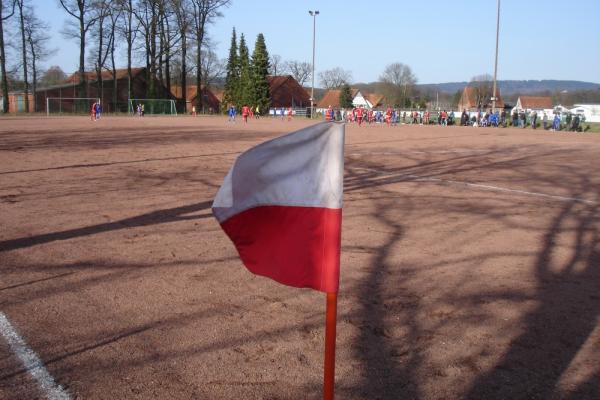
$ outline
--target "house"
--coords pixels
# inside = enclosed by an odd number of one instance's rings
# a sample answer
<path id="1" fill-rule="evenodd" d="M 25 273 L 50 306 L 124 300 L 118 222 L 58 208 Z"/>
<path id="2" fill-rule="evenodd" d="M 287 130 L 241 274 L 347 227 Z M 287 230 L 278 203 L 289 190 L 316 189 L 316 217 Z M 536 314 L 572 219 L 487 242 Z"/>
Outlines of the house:
<path id="1" fill-rule="evenodd" d="M 383 106 L 384 96 L 379 94 L 363 94 L 359 89 L 351 89 L 352 103 L 354 107 L 361 107 L 371 109 Z M 327 91 L 321 100 L 317 103 L 317 112 L 323 112 L 330 107 L 336 109 L 340 108 L 339 97 L 340 99 L 341 90 L 337 89 L 332 89 Z"/>
<path id="2" fill-rule="evenodd" d="M 519 110 L 530 111 L 536 111 L 553 110 L 552 97 L 529 96 L 520 96 L 517 101 L 515 108 Z"/>
<path id="3" fill-rule="evenodd" d="M 369 105 L 369 108 L 376 108 L 384 106 L 385 98 L 383 95 L 379 94 L 371 93 L 373 94 L 368 94 L 364 97 Z"/>
<path id="4" fill-rule="evenodd" d="M 223 101 L 224 95 L 224 90 L 222 89 L 213 89 L 212 92 L 219 102 L 220 103 L 224 102 Z"/>
<path id="5" fill-rule="evenodd" d="M 202 105 L 200 109 L 196 109 L 198 113 L 218 113 L 220 109 L 221 101 L 209 88 L 202 86 L 201 89 L 202 101 Z M 196 105 L 197 97 L 197 85 L 187 85 L 186 90 L 186 103 L 185 110 L 187 114 L 192 113 L 192 108 Z M 183 95 L 181 86 L 171 86 L 171 92 L 177 99 L 182 99 Z"/>
<path id="6" fill-rule="evenodd" d="M 425 106 L 426 110 L 438 112 L 439 111 L 445 110 L 449 111 L 454 109 L 453 108 L 452 104 L 448 101 L 443 100 L 441 101 L 437 100 L 433 100 L 433 101 L 426 102 Z"/>
<path id="7" fill-rule="evenodd" d="M 317 104 L 316 107 L 317 112 L 322 112 L 330 107 L 336 109 L 340 109 L 340 104 L 339 100 L 340 98 L 341 90 L 336 89 L 328 90 Z M 353 99 L 357 91 L 359 90 L 353 89 L 351 91 Z"/>
<path id="8" fill-rule="evenodd" d="M 102 71 L 102 84 L 98 81 L 96 72 L 85 72 L 87 98 L 101 98 L 102 107 L 104 112 L 127 112 L 129 105 L 129 94 L 128 90 L 129 80 L 127 69 L 117 69 L 114 80 L 112 71 L 108 70 Z M 49 99 L 54 99 L 62 112 L 72 112 L 73 102 L 60 100 L 80 97 L 82 86 L 78 72 L 69 76 L 64 84 L 43 88 L 37 88 L 35 95 L 37 110 L 45 110 Z M 131 99 L 146 99 L 149 87 L 149 83 L 146 72 L 146 68 L 132 68 L 131 84 L 132 88 Z M 177 100 L 157 78 L 153 76 L 152 81 L 155 92 L 155 98 L 160 99 Z M 115 89 L 115 78 L 116 80 L 116 104 L 113 100 L 113 93 Z"/>
<path id="9" fill-rule="evenodd" d="M 600 123 L 600 104 L 577 104 L 569 111 L 572 113 L 582 115 L 585 117 L 585 122 L 593 122 Z"/>
<path id="10" fill-rule="evenodd" d="M 484 110 L 492 107 L 492 102 L 490 98 L 483 99 L 479 94 L 479 88 L 472 86 L 466 86 L 464 89 L 460 99 L 458 103 L 458 109 L 461 110 L 466 109 L 467 111 L 471 111 Z M 497 101 L 496 99 L 496 108 L 505 108 L 505 104 L 501 97 L 499 89 L 497 87 L 496 92 Z"/>
<path id="11" fill-rule="evenodd" d="M 8 95 L 9 113 L 19 113 L 26 112 L 25 107 L 25 92 L 9 92 Z M 29 102 L 29 112 L 35 112 L 34 103 L 34 97 L 32 93 L 28 93 L 27 97 Z M 0 111 L 4 103 L 4 98 L 0 96 Z"/>
<path id="12" fill-rule="evenodd" d="M 310 107 L 310 97 L 307 91 L 290 75 L 286 75 L 284 76 L 269 76 L 268 78 L 271 104 L 271 108 L 290 108 L 305 108 Z"/>

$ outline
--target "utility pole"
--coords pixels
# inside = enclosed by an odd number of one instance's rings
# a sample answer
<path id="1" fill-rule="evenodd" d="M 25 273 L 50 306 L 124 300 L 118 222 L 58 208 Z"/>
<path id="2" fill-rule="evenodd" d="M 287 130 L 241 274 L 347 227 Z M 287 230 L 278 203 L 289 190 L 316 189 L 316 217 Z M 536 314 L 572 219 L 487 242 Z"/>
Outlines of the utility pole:
<path id="1" fill-rule="evenodd" d="M 315 70 L 315 49 L 316 27 L 316 16 L 320 13 L 317 10 L 313 11 L 309 11 L 309 15 L 313 17 L 313 36 L 312 59 L 312 75 L 311 98 L 311 119 L 315 118 L 314 117 L 314 92 Z"/>
<path id="2" fill-rule="evenodd" d="M 497 24 L 496 39 L 495 58 L 495 62 L 493 82 L 492 107 L 492 112 L 496 112 L 497 90 L 497 76 L 498 54 L 499 31 L 500 23 L 500 0 L 497 0 Z"/>

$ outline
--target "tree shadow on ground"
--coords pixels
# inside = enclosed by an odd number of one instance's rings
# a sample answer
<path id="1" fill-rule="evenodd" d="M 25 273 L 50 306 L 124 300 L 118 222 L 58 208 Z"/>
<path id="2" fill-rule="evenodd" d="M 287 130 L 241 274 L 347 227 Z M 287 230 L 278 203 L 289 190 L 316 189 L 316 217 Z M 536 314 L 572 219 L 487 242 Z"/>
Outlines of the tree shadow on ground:
<path id="1" fill-rule="evenodd" d="M 447 298 L 449 302 L 473 306 L 481 303 L 483 296 L 487 302 L 505 299 L 516 301 L 534 300 L 539 306 L 523 315 L 523 333 L 514 339 L 495 366 L 475 374 L 470 387 L 458 398 L 481 399 L 600 399 L 600 383 L 598 372 L 574 388 L 561 388 L 561 379 L 596 327 L 600 313 L 600 226 L 598 202 L 565 201 L 547 228 L 524 224 L 519 228 L 543 235 L 543 240 L 536 252 L 534 269 L 537 291 L 533 299 L 511 289 L 465 297 Z M 412 180 L 409 174 L 429 177 L 469 171 L 483 174 L 505 169 L 514 173 L 505 183 L 530 182 L 567 191 L 572 198 L 599 198 L 600 190 L 589 181 L 586 172 L 564 166 L 559 177 L 539 174 L 528 168 L 541 155 L 537 153 L 511 158 L 509 153 L 456 157 L 424 162 L 409 167 L 391 168 L 381 163 L 352 160 L 346 165 L 347 192 L 361 194 L 376 192 L 375 206 L 371 216 L 389 232 L 387 241 L 376 249 L 366 280 L 359 285 L 360 319 L 364 325 L 354 344 L 357 355 L 365 364 L 362 382 L 341 388 L 348 398 L 390 399 L 428 399 L 422 389 L 418 370 L 424 367 L 417 341 L 417 337 L 428 334 L 419 330 L 419 293 L 413 293 L 416 300 L 400 311 L 407 332 L 398 343 L 387 332 L 392 328 L 385 304 L 402 294 L 402 270 L 390 270 L 388 260 L 394 247 L 401 242 L 406 228 L 400 220 L 388 217 L 386 211 L 395 208 L 408 215 L 413 211 L 418 198 L 385 190 L 384 186 Z M 460 210 L 483 219 L 490 218 L 508 227 L 514 227 L 515 222 L 508 219 L 515 204 L 509 201 L 505 205 L 490 209 L 476 205 Z M 557 242 L 564 239 L 565 235 L 572 235 L 570 260 L 562 262 L 554 257 Z M 507 159 L 489 162 L 488 157 L 501 155 Z M 443 206 L 430 212 L 444 214 L 449 210 Z M 386 199 L 386 194 L 396 196 L 396 200 Z M 544 156 L 553 156 L 553 152 L 546 152 Z M 489 256 L 481 253 L 479 259 Z M 523 249 L 515 249 L 516 255 Z"/>
<path id="2" fill-rule="evenodd" d="M 131 228 L 154 225 L 172 222 L 205 218 L 211 217 L 213 214 L 193 215 L 186 215 L 193 213 L 209 209 L 212 205 L 212 201 L 206 201 L 204 202 L 191 204 L 189 205 L 154 211 L 136 216 L 112 222 L 105 223 L 79 228 L 21 238 L 2 241 L 0 243 L 0 253 L 2 252 L 20 249 L 61 240 L 65 240 L 112 231 Z"/>
<path id="3" fill-rule="evenodd" d="M 600 231 L 598 225 L 600 208 L 596 206 L 582 206 L 575 203 L 567 203 L 553 220 L 545 235 L 534 267 L 539 288 L 535 296 L 538 306 L 523 317 L 523 333 L 512 341 L 508 350 L 494 368 L 478 377 L 466 397 L 470 399 L 587 399 L 600 398 L 600 381 L 597 374 L 572 394 L 565 394 L 559 386 L 561 378 L 567 370 L 596 327 L 600 313 Z M 563 233 L 570 230 L 574 231 L 573 251 L 569 259 L 565 261 L 555 259 L 556 245 Z"/>
<path id="4" fill-rule="evenodd" d="M 137 159 L 133 160 L 117 161 L 98 163 L 74 164 L 53 167 L 21 170 L 15 170 L 0 172 L 0 175 L 6 175 L 23 173 L 36 172 L 70 169 L 87 168 L 94 168 L 118 165 L 123 165 L 162 161 L 170 161 L 201 158 L 212 157 L 220 157 L 230 155 L 236 155 L 240 152 L 222 152 L 220 153 L 212 153 L 181 156 L 169 157 L 153 158 Z"/>
<path id="5" fill-rule="evenodd" d="M 139 127 L 128 127 L 126 132 L 108 128 L 100 134 L 93 130 L 82 131 L 76 130 L 70 131 L 66 129 L 60 132 L 53 130 L 38 130 L 33 133 L 26 132 L 15 136 L 13 132 L 7 133 L 0 133 L 0 151 L 27 151 L 44 149 L 48 150 L 52 149 L 69 150 L 84 149 L 89 150 L 102 149 L 151 147 L 159 145 L 196 144 L 205 145 L 209 143 L 231 142 L 232 138 L 255 142 L 260 139 L 271 137 L 274 134 L 254 129 L 241 129 L 237 132 L 225 131 L 230 127 L 203 127 L 179 128 L 175 131 L 166 127 L 157 127 L 141 126 Z"/>

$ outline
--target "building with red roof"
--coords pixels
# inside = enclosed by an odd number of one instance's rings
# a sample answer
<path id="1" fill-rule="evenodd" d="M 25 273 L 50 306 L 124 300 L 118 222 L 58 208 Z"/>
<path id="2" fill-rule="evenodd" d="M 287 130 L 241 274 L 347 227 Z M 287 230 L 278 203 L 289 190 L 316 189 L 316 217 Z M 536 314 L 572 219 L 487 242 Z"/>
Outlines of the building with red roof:
<path id="1" fill-rule="evenodd" d="M 537 96 L 520 96 L 517 101 L 515 107 L 516 109 L 529 111 L 530 110 L 549 110 L 553 109 L 553 103 L 551 97 Z"/>
<path id="2" fill-rule="evenodd" d="M 458 109 L 461 110 L 465 109 L 468 111 L 484 110 L 492 107 L 491 97 L 484 94 L 478 87 L 472 86 L 466 86 L 464 89 L 458 104 Z M 501 109 L 505 107 L 504 101 L 502 99 L 499 88 L 496 88 L 496 108 Z"/>
<path id="3" fill-rule="evenodd" d="M 310 97 L 307 91 L 290 75 L 286 75 L 282 76 L 268 76 L 271 104 L 271 108 L 291 107 L 296 108 L 306 108 L 310 107 Z"/>

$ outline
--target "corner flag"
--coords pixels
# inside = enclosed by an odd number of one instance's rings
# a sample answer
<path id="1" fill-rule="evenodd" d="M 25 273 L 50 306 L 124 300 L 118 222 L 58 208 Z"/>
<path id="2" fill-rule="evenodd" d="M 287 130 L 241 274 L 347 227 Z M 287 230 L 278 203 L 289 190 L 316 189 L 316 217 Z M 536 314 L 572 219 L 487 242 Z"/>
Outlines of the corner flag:
<path id="1" fill-rule="evenodd" d="M 269 141 L 252 148 L 240 155 L 227 175 L 215 198 L 212 208 L 214 215 L 236 247 L 242 261 L 251 272 L 271 278 L 283 284 L 296 287 L 307 287 L 328 293 L 338 292 L 339 277 L 343 182 L 344 125 L 326 122 L 317 124 Z"/>

